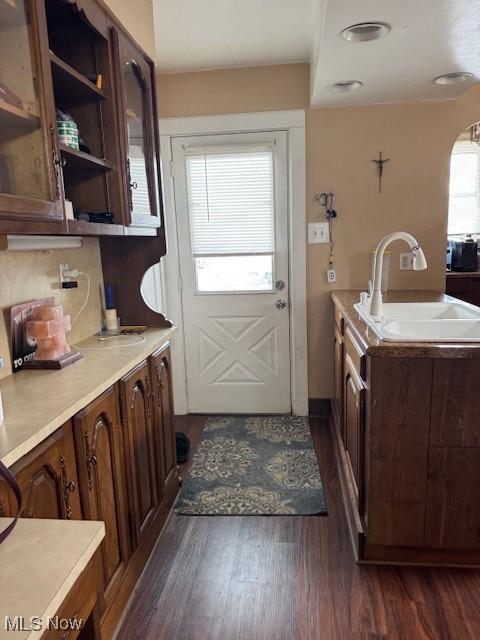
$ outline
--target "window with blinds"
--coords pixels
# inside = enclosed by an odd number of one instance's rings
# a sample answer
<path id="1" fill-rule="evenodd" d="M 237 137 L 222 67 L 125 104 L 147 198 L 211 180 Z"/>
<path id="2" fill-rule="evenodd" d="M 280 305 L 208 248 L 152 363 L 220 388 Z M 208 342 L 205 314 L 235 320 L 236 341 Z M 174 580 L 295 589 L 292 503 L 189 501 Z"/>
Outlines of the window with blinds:
<path id="1" fill-rule="evenodd" d="M 448 217 L 448 235 L 480 234 L 480 146 L 470 141 L 458 141 L 454 146 L 451 157 L 450 178 L 449 212 Z"/>
<path id="2" fill-rule="evenodd" d="M 210 149 L 186 151 L 186 168 L 190 229 L 192 250 L 195 267 L 197 292 L 262 291 L 273 289 L 273 273 L 275 246 L 275 215 L 273 153 L 271 149 L 245 148 L 238 149 Z"/>

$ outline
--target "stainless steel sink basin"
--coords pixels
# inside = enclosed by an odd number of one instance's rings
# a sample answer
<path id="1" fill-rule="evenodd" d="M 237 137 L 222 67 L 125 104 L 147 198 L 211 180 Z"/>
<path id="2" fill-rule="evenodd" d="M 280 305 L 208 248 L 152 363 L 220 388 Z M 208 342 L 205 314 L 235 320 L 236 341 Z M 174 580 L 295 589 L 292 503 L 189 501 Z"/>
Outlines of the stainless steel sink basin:
<path id="1" fill-rule="evenodd" d="M 381 340 L 400 342 L 480 342 L 480 308 L 469 306 L 460 302 L 416 303 L 383 303 L 383 316 L 381 320 L 375 320 L 369 313 L 367 305 L 356 304 L 354 307 L 361 317 Z"/>

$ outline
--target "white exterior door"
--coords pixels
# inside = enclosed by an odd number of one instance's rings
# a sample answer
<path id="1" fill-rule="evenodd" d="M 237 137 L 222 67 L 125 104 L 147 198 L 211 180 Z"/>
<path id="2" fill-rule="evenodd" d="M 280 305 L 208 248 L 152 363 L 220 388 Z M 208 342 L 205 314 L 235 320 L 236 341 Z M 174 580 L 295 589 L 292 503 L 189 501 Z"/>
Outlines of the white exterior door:
<path id="1" fill-rule="evenodd" d="M 288 191 L 286 132 L 273 132 L 173 138 L 172 143 L 183 312 L 188 404 L 189 411 L 195 413 L 291 413 L 289 325 L 287 189 Z"/>

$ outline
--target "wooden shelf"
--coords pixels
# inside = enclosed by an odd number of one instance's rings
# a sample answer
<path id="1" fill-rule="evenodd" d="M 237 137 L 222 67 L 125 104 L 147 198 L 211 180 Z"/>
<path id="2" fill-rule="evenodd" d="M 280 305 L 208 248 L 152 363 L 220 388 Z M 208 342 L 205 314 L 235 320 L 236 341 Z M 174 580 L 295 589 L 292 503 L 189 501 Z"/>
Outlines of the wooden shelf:
<path id="1" fill-rule="evenodd" d="M 96 223 L 80 220 L 67 220 L 68 228 L 68 233 L 71 235 L 84 235 L 103 236 L 107 235 L 122 236 L 124 235 L 124 229 L 123 225 L 116 224 Z"/>
<path id="2" fill-rule="evenodd" d="M 9 129 L 34 129 L 40 127 L 40 119 L 36 116 L 23 109 L 10 104 L 4 101 L 0 100 L 0 129 L 8 128 Z"/>
<path id="3" fill-rule="evenodd" d="M 67 146 L 60 143 L 59 148 L 62 154 L 64 155 L 67 169 L 73 169 L 84 172 L 88 171 L 111 170 L 113 167 L 111 162 L 105 159 L 98 158 L 90 154 Z"/>
<path id="4" fill-rule="evenodd" d="M 61 59 L 54 53 L 50 50 L 50 57 L 52 65 L 52 69 L 55 98 L 57 105 L 79 102 L 94 101 L 104 100 L 105 96 L 104 92 L 96 87 L 96 85 L 87 78 Z"/>

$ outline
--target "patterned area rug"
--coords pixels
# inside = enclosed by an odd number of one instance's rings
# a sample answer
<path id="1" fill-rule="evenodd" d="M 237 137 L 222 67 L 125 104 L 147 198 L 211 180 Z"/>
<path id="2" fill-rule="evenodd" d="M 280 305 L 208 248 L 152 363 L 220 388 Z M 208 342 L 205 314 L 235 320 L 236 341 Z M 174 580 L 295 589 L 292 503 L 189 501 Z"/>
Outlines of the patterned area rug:
<path id="1" fill-rule="evenodd" d="M 184 482 L 176 507 L 177 513 L 187 515 L 312 515 L 327 513 L 325 498 L 313 443 L 307 418 L 295 416 L 234 416 L 234 417 L 209 417 L 204 428 L 203 438 L 199 444 L 193 458 L 193 464 Z"/>

